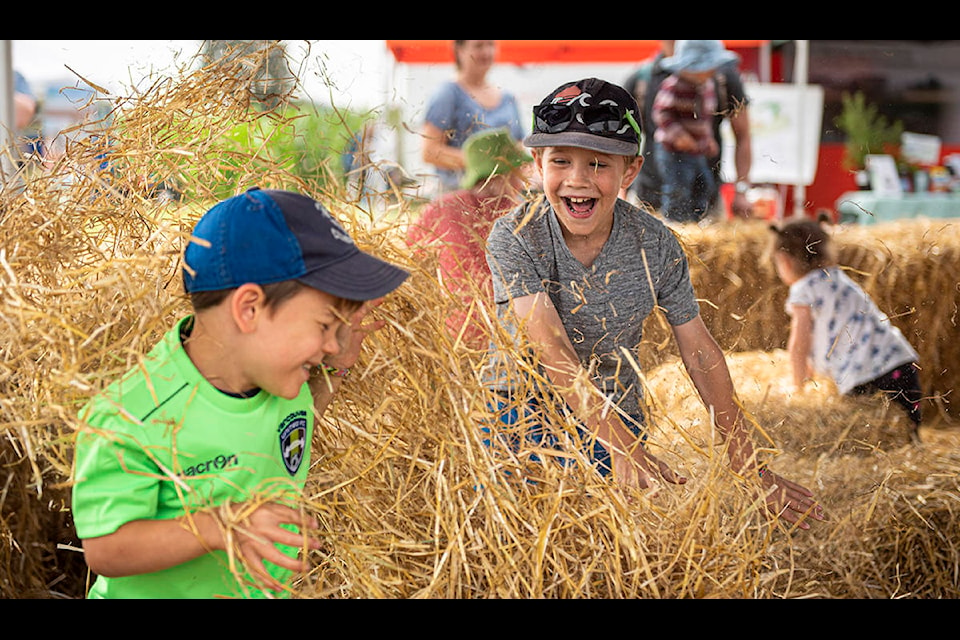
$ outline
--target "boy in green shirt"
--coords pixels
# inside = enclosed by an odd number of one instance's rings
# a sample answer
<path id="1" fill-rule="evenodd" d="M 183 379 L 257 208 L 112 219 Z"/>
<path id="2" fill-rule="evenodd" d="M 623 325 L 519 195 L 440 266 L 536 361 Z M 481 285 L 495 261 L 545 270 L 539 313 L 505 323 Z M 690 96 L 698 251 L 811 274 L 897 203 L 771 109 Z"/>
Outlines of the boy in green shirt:
<path id="1" fill-rule="evenodd" d="M 409 276 L 406 271 L 359 250 L 346 232 L 320 203 L 298 193 L 255 188 L 214 205 L 199 222 L 184 255 L 184 284 L 195 312 L 179 321 L 141 363 L 84 406 L 76 446 L 72 513 L 89 568 L 98 576 L 89 593 L 89 598 L 140 598 L 265 597 L 288 591 L 290 576 L 308 568 L 296 553 L 319 546 L 307 530 L 318 525 L 295 506 L 309 467 L 314 415 L 321 415 L 359 355 L 363 338 L 384 322 L 362 323 L 368 311 Z"/>

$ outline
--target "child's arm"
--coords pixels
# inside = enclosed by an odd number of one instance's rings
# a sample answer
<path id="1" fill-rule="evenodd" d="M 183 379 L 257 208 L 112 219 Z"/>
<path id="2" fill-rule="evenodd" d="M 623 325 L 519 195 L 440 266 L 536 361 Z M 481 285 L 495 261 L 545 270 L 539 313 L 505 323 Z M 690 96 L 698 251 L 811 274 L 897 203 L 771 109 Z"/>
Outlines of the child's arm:
<path id="1" fill-rule="evenodd" d="M 527 320 L 527 333 L 532 342 L 538 346 L 542 362 L 551 381 L 561 393 L 569 406 L 589 430 L 593 432 L 610 452 L 614 477 L 625 483 L 645 488 L 656 486 L 659 477 L 675 484 L 683 484 L 687 479 L 674 473 L 666 463 L 662 462 L 639 445 L 637 436 L 628 430 L 614 410 L 603 411 L 603 401 L 599 394 L 584 394 L 576 392 L 575 381 L 584 373 L 556 309 L 547 294 L 540 293 L 513 299 L 513 307 L 517 317 Z"/>
<path id="2" fill-rule="evenodd" d="M 674 333 L 684 365 L 704 404 L 713 410 L 715 422 L 725 440 L 729 442 L 728 455 L 732 468 L 740 474 L 760 464 L 754 458 L 753 445 L 744 430 L 741 411 L 735 400 L 734 389 L 724 355 L 702 320 L 700 315 L 690 321 L 674 328 Z"/>
<path id="3" fill-rule="evenodd" d="M 106 577 L 119 577 L 155 572 L 187 562 L 211 551 L 227 549 L 221 517 L 212 512 L 202 511 L 190 515 L 168 520 L 134 520 L 123 525 L 111 534 L 82 540 L 85 558 L 90 571 Z M 260 577 L 268 588 L 283 589 L 266 572 L 264 560 L 293 571 L 304 571 L 308 568 L 305 561 L 285 555 L 274 545 L 281 544 L 297 547 L 303 544 L 305 535 L 281 527 L 282 523 L 299 525 L 301 531 L 319 526 L 315 520 L 304 518 L 300 511 L 277 503 L 264 503 L 252 509 L 249 514 L 243 516 L 244 504 L 233 505 L 232 512 L 240 515 L 240 525 L 232 528 L 241 554 L 252 574 Z M 319 548 L 319 542 L 309 537 L 310 548 Z"/>
<path id="4" fill-rule="evenodd" d="M 654 136 L 656 141 L 672 151 L 683 152 L 693 152 L 698 150 L 698 143 L 695 137 L 685 129 L 680 120 L 675 117 L 669 108 L 654 112 L 654 117 L 658 122 Z"/>
<path id="5" fill-rule="evenodd" d="M 447 144 L 447 135 L 436 126 L 430 123 L 425 123 L 421 137 L 422 143 L 422 160 L 441 169 L 461 170 L 465 167 L 464 155 L 462 150 Z"/>
<path id="6" fill-rule="evenodd" d="M 805 305 L 792 305 L 792 314 L 790 334 L 788 341 L 788 351 L 792 367 L 793 383 L 797 390 L 801 390 L 806 381 L 811 378 L 810 357 L 812 342 L 813 321 L 810 307 Z"/>
<path id="7" fill-rule="evenodd" d="M 669 144 L 673 151 L 692 153 L 701 151 L 700 146 L 696 138 L 685 129 L 679 127 L 674 131 L 674 135 L 669 135 L 665 136 L 664 142 Z"/>
<path id="8" fill-rule="evenodd" d="M 674 328 L 674 333 L 684 365 L 704 404 L 712 410 L 715 424 L 727 443 L 728 456 L 731 466 L 736 472 L 744 474 L 759 471 L 759 462 L 755 458 L 755 449 L 745 429 L 742 411 L 736 402 L 734 388 L 724 355 L 702 320 L 701 315 L 690 321 Z M 760 476 L 764 487 L 768 492 L 766 499 L 768 509 L 792 523 L 799 523 L 799 528 L 808 529 L 809 523 L 799 520 L 806 514 L 818 520 L 824 519 L 820 507 L 809 490 L 782 477 L 768 469 Z"/>
<path id="9" fill-rule="evenodd" d="M 674 93 L 667 85 L 672 86 L 674 79 L 669 78 L 662 83 L 652 106 L 651 116 L 655 126 L 655 140 L 671 151 L 692 153 L 698 151 L 698 142 L 696 137 L 688 131 L 684 125 Z"/>

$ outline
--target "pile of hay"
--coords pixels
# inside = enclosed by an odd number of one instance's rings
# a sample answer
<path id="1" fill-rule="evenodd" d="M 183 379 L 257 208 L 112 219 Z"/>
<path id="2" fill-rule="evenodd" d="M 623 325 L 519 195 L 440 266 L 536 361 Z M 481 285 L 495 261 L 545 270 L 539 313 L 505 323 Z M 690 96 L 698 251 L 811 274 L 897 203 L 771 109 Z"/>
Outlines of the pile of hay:
<path id="1" fill-rule="evenodd" d="M 253 148 L 249 162 L 252 184 L 300 189 L 326 202 L 363 248 L 410 269 L 412 277 L 376 311 L 388 325 L 368 338 L 360 362 L 315 431 L 311 469 L 303 505 L 318 521 L 323 548 L 310 553 L 311 570 L 295 585 L 292 596 L 304 598 L 873 598 L 958 596 L 957 487 L 960 459 L 957 429 L 946 421 L 923 428 L 923 446 L 909 446 L 897 409 L 869 399 L 839 399 L 825 385 L 799 397 L 782 392 L 784 336 L 771 326 L 781 293 L 758 258 L 763 230 L 742 225 L 685 233 L 704 310 L 730 355 L 732 373 L 764 454 L 775 470 L 815 491 L 830 518 L 803 532 L 772 519 L 758 496 L 758 479 L 733 475 L 708 427 L 707 417 L 654 323 L 641 351 L 649 382 L 651 448 L 690 478 L 686 485 L 653 493 L 618 489 L 579 465 L 555 465 L 559 452 L 487 446 L 483 429 L 493 419 L 479 378 L 483 356 L 446 332 L 445 318 L 462 300 L 445 292 L 433 258 L 413 257 L 401 238 L 410 210 L 385 219 L 287 176 L 280 166 L 265 167 Z M 150 199 L 134 181 L 106 189 L 95 156 L 78 147 L 59 168 L 29 178 L 22 192 L 3 192 L 0 209 L 5 234 L 0 243 L 0 408 L 0 459 L 8 472 L 0 496 L 0 597 L 82 597 L 89 579 L 70 519 L 70 466 L 78 409 L 87 398 L 136 362 L 187 309 L 180 283 L 180 255 L 187 232 L 206 206 L 223 159 L 197 139 L 182 148 L 155 135 L 162 123 L 191 113 L 198 130 L 218 132 L 220 113 L 208 105 L 244 105 L 245 90 L 213 75 L 192 74 L 130 99 L 114 141 L 142 176 L 161 171 L 169 153 L 191 153 L 200 181 L 181 204 Z M 957 244 L 920 222 L 911 249 L 864 252 L 889 258 L 879 275 L 902 293 L 932 291 L 931 271 L 905 267 L 931 258 L 927 247 L 939 247 L 937 274 L 955 274 L 948 294 L 911 301 L 929 348 L 942 348 L 931 384 L 945 386 L 958 362 L 932 319 L 948 324 L 956 304 Z M 881 226 L 854 230 L 859 247 L 891 247 Z M 480 300 L 466 310 L 498 341 L 503 337 Z M 565 418 L 548 414 L 547 420 L 563 438 Z M 885 298 L 881 308 L 899 308 L 902 299 Z M 865 259 L 855 268 L 872 275 Z"/>
<path id="2" fill-rule="evenodd" d="M 958 576 L 958 517 L 960 509 L 960 435 L 955 425 L 943 422 L 936 413 L 921 431 L 922 446 L 911 445 L 908 433 L 909 421 L 900 407 L 880 397 L 841 397 L 830 381 L 818 378 L 801 393 L 791 391 L 788 356 L 784 350 L 732 353 L 727 358 L 742 403 L 757 428 L 756 442 L 765 447 L 771 468 L 813 490 L 824 507 L 828 521 L 792 538 L 791 561 L 799 571 L 794 595 L 857 598 L 952 598 L 960 595 Z M 669 425 L 663 435 L 689 460 L 689 448 L 676 433 L 695 434 L 705 442 L 710 442 L 706 413 L 692 402 L 693 389 L 678 362 L 669 362 L 652 371 L 649 378 L 654 397 L 663 400 L 658 410 Z"/>

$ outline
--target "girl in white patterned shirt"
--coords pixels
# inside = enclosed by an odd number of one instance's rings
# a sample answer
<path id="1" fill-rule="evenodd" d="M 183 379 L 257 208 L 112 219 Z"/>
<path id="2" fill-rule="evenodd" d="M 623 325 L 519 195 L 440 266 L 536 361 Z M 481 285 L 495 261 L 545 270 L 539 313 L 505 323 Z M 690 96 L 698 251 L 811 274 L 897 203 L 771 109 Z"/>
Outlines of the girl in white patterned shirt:
<path id="1" fill-rule="evenodd" d="M 918 430 L 921 420 L 920 400 L 922 396 L 917 373 L 919 356 L 901 332 L 877 306 L 867 293 L 838 266 L 829 235 L 820 222 L 802 218 L 779 227 L 771 226 L 774 235 L 772 253 L 777 272 L 782 282 L 790 287 L 785 309 L 792 319 L 788 345 L 795 387 L 800 390 L 814 371 L 828 375 L 834 380 L 840 393 L 858 395 L 880 391 L 904 407 L 912 423 L 910 437 L 919 442 Z"/>

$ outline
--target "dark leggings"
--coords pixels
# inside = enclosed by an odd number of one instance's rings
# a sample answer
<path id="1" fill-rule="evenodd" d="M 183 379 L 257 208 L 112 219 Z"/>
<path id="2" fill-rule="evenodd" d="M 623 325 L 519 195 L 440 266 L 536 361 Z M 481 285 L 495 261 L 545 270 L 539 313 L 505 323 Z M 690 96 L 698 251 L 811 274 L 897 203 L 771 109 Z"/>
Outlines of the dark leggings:
<path id="1" fill-rule="evenodd" d="M 921 407 L 920 403 L 922 396 L 917 371 L 916 363 L 908 363 L 892 370 L 871 381 L 855 387 L 850 393 L 854 395 L 862 395 L 881 390 L 905 409 L 909 418 L 914 424 L 914 430 L 921 423 Z"/>

